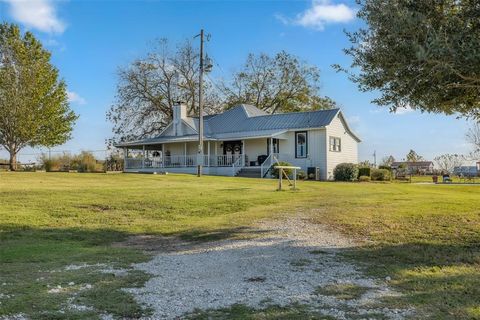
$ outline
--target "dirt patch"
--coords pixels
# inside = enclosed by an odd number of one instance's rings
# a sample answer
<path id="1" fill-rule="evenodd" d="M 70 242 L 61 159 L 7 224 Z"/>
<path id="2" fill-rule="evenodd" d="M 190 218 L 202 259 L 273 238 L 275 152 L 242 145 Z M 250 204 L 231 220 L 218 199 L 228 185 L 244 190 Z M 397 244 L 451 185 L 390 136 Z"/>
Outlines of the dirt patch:
<path id="1" fill-rule="evenodd" d="M 369 318 L 380 313 L 385 319 L 403 319 L 412 311 L 385 307 L 380 304 L 383 298 L 399 295 L 390 289 L 385 282 L 365 276 L 352 264 L 343 260 L 337 252 L 356 245 L 356 243 L 302 216 L 297 216 L 281 221 L 262 221 L 257 228 L 264 231 L 255 238 L 243 240 L 226 240 L 199 244 L 182 242 L 178 238 L 139 236 L 132 238 L 121 244 L 156 251 L 151 261 L 135 265 L 134 268 L 151 274 L 152 278 L 141 288 L 125 289 L 134 294 L 136 301 L 154 310 L 153 319 L 178 319 L 197 310 L 216 310 L 240 304 L 252 308 L 264 308 L 266 299 L 272 305 L 280 306 L 303 305 L 338 319 L 349 319 L 357 317 Z M 340 292 L 323 291 L 319 288 L 333 288 L 345 288 Z M 340 299 L 348 293 L 350 299 Z"/>

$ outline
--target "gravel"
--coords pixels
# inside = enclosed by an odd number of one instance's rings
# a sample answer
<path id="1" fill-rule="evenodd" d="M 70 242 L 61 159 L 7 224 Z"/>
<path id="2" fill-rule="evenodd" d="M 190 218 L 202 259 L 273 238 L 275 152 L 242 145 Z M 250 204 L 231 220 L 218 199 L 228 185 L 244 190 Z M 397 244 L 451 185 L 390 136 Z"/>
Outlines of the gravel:
<path id="1" fill-rule="evenodd" d="M 153 309 L 155 314 L 147 319 L 177 319 L 196 310 L 220 309 L 236 304 L 243 304 L 255 308 L 265 308 L 267 304 L 285 306 L 297 303 L 308 305 L 311 309 L 339 319 L 348 319 L 353 313 L 368 318 L 370 314 L 382 314 L 389 319 L 402 319 L 413 311 L 386 308 L 378 304 L 382 297 L 399 295 L 388 288 L 385 282 L 365 277 L 354 265 L 346 262 L 337 254 L 339 250 L 355 246 L 355 243 L 339 234 L 300 216 L 281 221 L 263 221 L 258 228 L 267 232 L 259 238 L 247 240 L 228 240 L 211 243 L 206 246 L 186 248 L 172 252 L 162 252 L 155 255 L 151 261 L 134 265 L 134 268 L 151 274 L 152 278 L 141 288 L 125 289 L 133 294 L 138 302 Z M 315 293 L 316 288 L 334 284 L 353 284 L 369 289 L 358 299 L 344 301 L 331 296 L 323 296 Z"/>

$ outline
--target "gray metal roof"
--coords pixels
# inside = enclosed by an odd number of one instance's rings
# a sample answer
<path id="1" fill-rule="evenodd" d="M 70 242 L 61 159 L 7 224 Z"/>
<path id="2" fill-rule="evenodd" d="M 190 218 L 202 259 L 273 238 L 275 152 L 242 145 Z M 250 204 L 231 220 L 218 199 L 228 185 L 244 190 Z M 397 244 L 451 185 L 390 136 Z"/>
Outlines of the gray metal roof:
<path id="1" fill-rule="evenodd" d="M 272 136 L 282 133 L 287 130 L 313 128 L 321 128 L 329 125 L 334 118 L 338 113 L 340 109 L 335 109 L 277 114 L 268 114 L 261 110 L 251 105 L 239 105 L 222 113 L 204 117 L 204 135 L 207 140 L 228 139 L 255 137 Z M 187 141 L 194 140 L 192 135 L 182 136 L 169 136 L 161 135 L 155 138 L 117 144 L 121 146 L 135 145 L 147 143 L 158 143 L 174 141 Z M 183 120 L 198 133 L 199 121 L 198 117 L 189 117 Z"/>

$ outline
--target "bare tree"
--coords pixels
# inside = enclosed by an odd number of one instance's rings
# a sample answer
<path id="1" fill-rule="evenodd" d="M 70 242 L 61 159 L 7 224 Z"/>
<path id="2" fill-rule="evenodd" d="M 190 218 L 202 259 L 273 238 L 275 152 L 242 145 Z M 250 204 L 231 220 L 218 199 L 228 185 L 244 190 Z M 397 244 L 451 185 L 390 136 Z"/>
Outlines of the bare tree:
<path id="1" fill-rule="evenodd" d="M 465 157 L 461 155 L 455 154 L 445 154 L 438 156 L 434 159 L 436 163 L 440 170 L 446 172 L 450 173 L 453 172 L 454 168 L 457 167 L 461 166 L 464 162 L 465 161 Z"/>
<path id="2" fill-rule="evenodd" d="M 474 149 L 472 153 L 472 158 L 479 159 L 480 157 L 480 122 L 475 122 L 472 126 L 468 131 L 466 135 L 467 140 L 471 143 Z"/>
<path id="3" fill-rule="evenodd" d="M 171 121 L 173 113 L 172 108 L 177 101 L 181 101 L 186 104 L 189 115 L 196 115 L 198 104 L 198 90 L 199 86 L 198 77 L 199 70 L 198 65 L 199 54 L 197 50 L 191 43 L 187 41 L 177 46 L 175 50 L 171 50 L 166 39 L 160 39 L 154 44 L 153 49 L 146 57 L 136 60 L 126 67 L 120 68 L 118 72 L 119 80 L 117 91 L 116 100 L 107 114 L 107 118 L 114 124 L 114 140 L 119 141 L 149 137 L 156 135 Z M 218 105 L 218 96 L 212 89 L 211 83 L 207 82 L 205 86 L 205 113 L 212 113 Z"/>
<path id="4" fill-rule="evenodd" d="M 222 86 L 226 101 L 227 108 L 240 103 L 245 103 L 253 105 L 269 113 L 275 113 L 310 110 L 334 108 L 336 105 L 334 101 L 327 97 L 321 97 L 319 94 L 320 70 L 315 66 L 310 65 L 294 56 L 283 51 L 272 57 L 265 54 L 256 55 L 250 54 L 240 71 L 235 73 L 232 80 Z"/>

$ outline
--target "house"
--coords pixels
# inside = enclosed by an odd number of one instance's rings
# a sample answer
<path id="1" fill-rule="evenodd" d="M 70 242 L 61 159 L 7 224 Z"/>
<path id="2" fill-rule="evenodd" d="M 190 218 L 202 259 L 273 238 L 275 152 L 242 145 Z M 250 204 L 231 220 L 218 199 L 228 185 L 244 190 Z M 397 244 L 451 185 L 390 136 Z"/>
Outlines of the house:
<path id="1" fill-rule="evenodd" d="M 476 165 L 472 166 L 459 166 L 454 168 L 453 172 L 455 175 L 473 177 L 480 176 L 480 162 L 477 162 Z"/>
<path id="2" fill-rule="evenodd" d="M 333 178 L 333 170 L 337 164 L 344 162 L 358 163 L 358 146 L 360 139 L 353 133 L 341 111 L 337 109 L 277 114 L 271 115 L 250 105 L 239 105 L 221 113 L 204 117 L 204 136 L 203 157 L 198 155 L 198 138 L 199 118 L 188 116 L 185 105 L 180 104 L 173 107 L 173 120 L 157 137 L 135 141 L 130 141 L 117 144 L 116 147 L 124 149 L 125 161 L 124 172 L 149 172 L 164 171 L 180 173 L 195 173 L 197 164 L 203 162 L 203 173 L 208 175 L 243 176 L 266 177 L 270 166 L 277 161 L 285 161 L 300 167 L 306 172 L 309 167 L 319 168 L 320 178 L 324 180 Z"/>
<path id="3" fill-rule="evenodd" d="M 390 167 L 394 170 L 398 170 L 399 168 L 403 166 L 410 173 L 421 173 L 425 174 L 428 173 L 433 173 L 434 167 L 434 165 L 432 161 L 424 161 L 410 162 L 406 161 L 408 162 L 393 162 Z"/>

